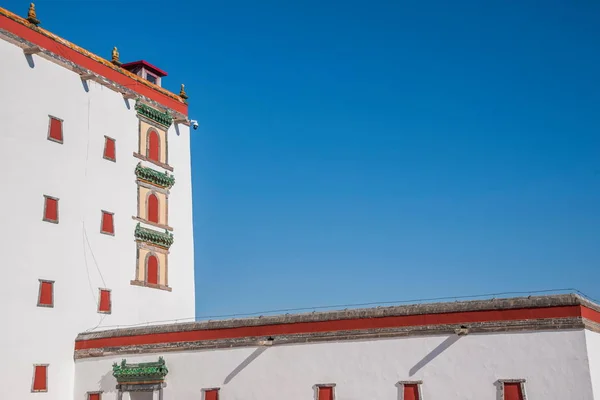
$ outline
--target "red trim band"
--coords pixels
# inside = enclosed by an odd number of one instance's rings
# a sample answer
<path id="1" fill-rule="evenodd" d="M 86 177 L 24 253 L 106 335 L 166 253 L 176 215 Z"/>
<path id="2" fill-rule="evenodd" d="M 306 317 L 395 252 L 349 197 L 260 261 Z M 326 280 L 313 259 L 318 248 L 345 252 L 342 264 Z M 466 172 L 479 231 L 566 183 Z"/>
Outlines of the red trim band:
<path id="1" fill-rule="evenodd" d="M 582 316 L 582 309 L 592 311 L 580 306 L 560 306 L 556 307 L 478 311 L 432 314 L 397 316 L 374 318 L 363 318 L 340 320 L 240 327 L 234 328 L 199 330 L 104 338 L 76 341 L 75 346 L 76 350 L 137 345 L 211 340 L 299 334 L 354 330 L 361 330 L 416 326 L 455 324 L 502 321 L 530 320 L 577 317 Z M 600 321 L 600 313 L 593 311 L 597 316 Z"/>
<path id="2" fill-rule="evenodd" d="M 28 27 L 3 15 L 0 15 L 0 28 L 47 50 L 76 64 L 140 94 L 151 99 L 164 106 L 186 115 L 188 114 L 188 108 L 186 104 L 171 97 L 138 81 L 91 58 Z"/>

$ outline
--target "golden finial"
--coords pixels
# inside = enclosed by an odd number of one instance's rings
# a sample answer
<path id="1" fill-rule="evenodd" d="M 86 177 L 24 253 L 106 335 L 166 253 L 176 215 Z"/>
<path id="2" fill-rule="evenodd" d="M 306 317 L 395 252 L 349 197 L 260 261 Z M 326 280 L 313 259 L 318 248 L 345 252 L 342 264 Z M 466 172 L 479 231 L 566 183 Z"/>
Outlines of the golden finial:
<path id="1" fill-rule="evenodd" d="M 36 16 L 35 5 L 34 3 L 30 3 L 27 20 L 31 23 L 37 26 L 38 24 L 39 26 L 40 22 L 37 18 Z"/>
<path id="2" fill-rule="evenodd" d="M 119 60 L 119 53 L 117 47 L 114 47 L 112 51 L 112 63 L 118 66 L 122 65 L 122 64 Z"/>
<path id="3" fill-rule="evenodd" d="M 188 96 L 185 91 L 185 85 L 183 84 L 181 84 L 181 88 L 179 96 L 183 99 L 186 100 L 188 99 Z"/>

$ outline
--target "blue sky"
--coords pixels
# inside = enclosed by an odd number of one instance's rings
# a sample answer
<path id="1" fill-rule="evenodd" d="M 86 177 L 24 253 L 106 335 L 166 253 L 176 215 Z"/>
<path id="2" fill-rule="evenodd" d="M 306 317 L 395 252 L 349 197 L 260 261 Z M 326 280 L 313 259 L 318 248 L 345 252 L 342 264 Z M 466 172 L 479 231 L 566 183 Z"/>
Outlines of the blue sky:
<path id="1" fill-rule="evenodd" d="M 298 307 L 573 287 L 600 299 L 600 79 L 600 3 L 591 0 L 573 1 L 231 1 L 225 2 L 37 1 L 38 16 L 46 28 L 108 59 L 113 45 L 119 46 L 122 61 L 146 60 L 169 72 L 163 86 L 175 91 L 184 83 L 190 96 L 190 116 L 202 124 L 192 138 L 197 315 L 204 316 Z M 3 6 L 24 16 L 29 2 L 4 0 Z"/>

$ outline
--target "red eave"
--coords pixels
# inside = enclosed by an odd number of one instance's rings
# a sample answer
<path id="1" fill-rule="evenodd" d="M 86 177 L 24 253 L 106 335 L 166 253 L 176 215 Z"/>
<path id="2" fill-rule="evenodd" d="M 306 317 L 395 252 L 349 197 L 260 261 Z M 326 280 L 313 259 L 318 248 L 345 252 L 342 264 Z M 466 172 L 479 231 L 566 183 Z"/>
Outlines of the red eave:
<path id="1" fill-rule="evenodd" d="M 281 336 L 311 333 L 393 328 L 402 327 L 419 327 L 452 324 L 461 324 L 526 320 L 558 319 L 582 316 L 594 321 L 599 321 L 600 313 L 578 305 L 549 307 L 473 311 L 430 314 L 393 316 L 376 318 L 356 318 L 352 319 L 253 326 L 246 326 L 216 329 L 205 329 L 112 337 L 83 340 L 77 340 L 75 344 L 75 350 L 98 349 L 112 347 L 168 343 L 201 341 L 250 337 Z"/>
<path id="2" fill-rule="evenodd" d="M 129 67 L 138 65 L 142 66 L 156 74 L 160 76 L 161 77 L 167 76 L 167 72 L 166 72 L 151 64 L 144 60 L 139 60 L 141 61 L 136 61 L 128 63 L 124 63 L 121 67 L 129 70 Z"/>
<path id="3" fill-rule="evenodd" d="M 185 115 L 188 115 L 188 106 L 179 96 L 147 81 L 128 71 L 114 65 L 108 61 L 45 30 L 34 26 L 24 19 L 0 7 L 0 28 L 31 43 L 49 51 L 81 67 L 89 70 L 105 78 L 136 92 L 141 95 L 151 99 L 164 106 Z"/>

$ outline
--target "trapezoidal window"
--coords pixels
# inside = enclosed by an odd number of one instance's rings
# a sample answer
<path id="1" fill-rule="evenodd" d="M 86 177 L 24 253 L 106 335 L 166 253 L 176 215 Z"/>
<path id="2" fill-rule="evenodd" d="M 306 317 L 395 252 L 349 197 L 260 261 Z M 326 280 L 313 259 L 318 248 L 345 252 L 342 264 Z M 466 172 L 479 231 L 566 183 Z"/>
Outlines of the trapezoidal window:
<path id="1" fill-rule="evenodd" d="M 203 400 L 219 400 L 219 389 L 207 389 L 202 392 L 204 393 Z"/>
<path id="2" fill-rule="evenodd" d="M 49 115 L 49 123 L 48 134 L 47 138 L 52 141 L 63 144 L 63 120 Z"/>
<path id="3" fill-rule="evenodd" d="M 334 400 L 334 385 L 318 385 L 317 388 L 317 400 Z"/>
<path id="4" fill-rule="evenodd" d="M 400 382 L 401 386 L 400 387 L 403 396 L 403 400 L 422 400 L 421 394 L 421 390 L 420 386 L 421 382 L 411 381 L 407 381 L 405 382 Z"/>
<path id="5" fill-rule="evenodd" d="M 37 302 L 38 307 L 53 307 L 53 287 L 54 281 L 43 280 L 40 278 L 39 283 L 38 304 Z"/>
<path id="6" fill-rule="evenodd" d="M 159 280 L 159 263 L 158 258 L 154 255 L 148 255 L 146 263 L 146 279 L 147 283 L 152 284 L 158 284 Z"/>
<path id="7" fill-rule="evenodd" d="M 58 211 L 58 203 L 59 199 L 51 196 L 44 195 L 44 215 L 43 220 L 48 222 L 57 223 L 59 222 Z"/>
<path id="8" fill-rule="evenodd" d="M 102 392 L 88 392 L 87 395 L 87 400 L 101 400 L 102 398 Z"/>
<path id="9" fill-rule="evenodd" d="M 524 381 L 517 380 L 513 381 L 502 381 L 503 389 L 503 400 L 525 400 L 524 391 Z"/>
<path id="10" fill-rule="evenodd" d="M 153 129 L 148 131 L 147 144 L 147 155 L 148 159 L 156 162 L 160 162 L 160 139 L 159 135 L 157 131 Z"/>
<path id="11" fill-rule="evenodd" d="M 112 307 L 111 296 L 111 291 L 108 289 L 100 289 L 99 292 L 99 297 L 98 312 L 101 313 L 110 314 L 111 312 Z"/>
<path id="12" fill-rule="evenodd" d="M 116 161 L 116 143 L 115 139 L 105 136 L 105 142 L 103 158 L 112 161 Z"/>
<path id="13" fill-rule="evenodd" d="M 102 210 L 101 229 L 101 233 L 110 235 L 114 235 L 114 213 Z"/>
<path id="14" fill-rule="evenodd" d="M 34 365 L 34 373 L 32 385 L 32 392 L 47 392 L 48 390 L 47 374 L 48 366 L 47 364 L 43 364 L 39 365 Z"/>
<path id="15" fill-rule="evenodd" d="M 148 197 L 147 206 L 147 221 L 159 224 L 159 202 L 158 198 L 155 194 L 151 193 Z"/>

